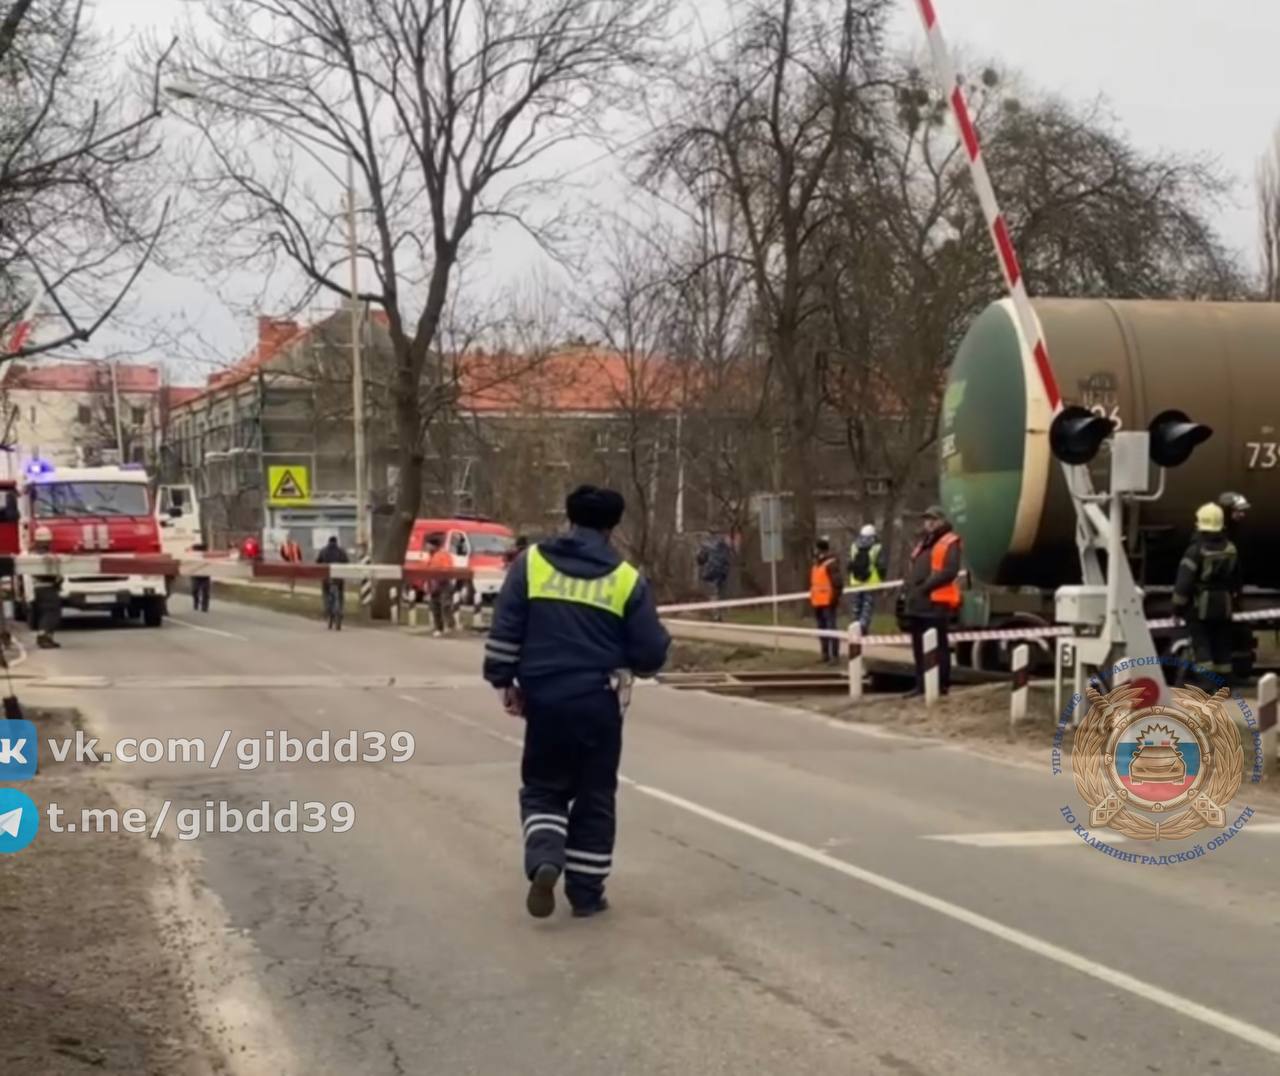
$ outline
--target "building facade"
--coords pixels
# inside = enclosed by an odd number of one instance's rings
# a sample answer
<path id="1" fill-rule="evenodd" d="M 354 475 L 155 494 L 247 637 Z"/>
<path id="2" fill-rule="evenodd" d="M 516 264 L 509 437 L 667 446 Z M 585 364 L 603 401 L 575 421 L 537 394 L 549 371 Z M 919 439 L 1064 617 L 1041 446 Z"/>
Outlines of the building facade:
<path id="1" fill-rule="evenodd" d="M 15 477 L 35 458 L 60 466 L 93 466 L 124 462 L 154 467 L 158 459 L 172 393 L 159 366 L 108 362 L 68 362 L 51 360 L 32 363 L 12 362 L 5 365 L 0 380 L 0 411 L 6 431 L 4 437 L 7 477 Z"/>
<path id="2" fill-rule="evenodd" d="M 250 534 L 262 538 L 269 553 L 290 537 L 308 552 L 320 549 L 331 535 L 337 535 L 345 547 L 354 549 L 357 529 L 354 439 L 351 402 L 351 318 L 345 311 L 306 325 L 290 319 L 260 317 L 256 347 L 239 361 L 209 378 L 205 387 L 172 409 L 166 436 L 162 473 L 166 481 L 193 485 L 201 505 L 206 541 L 216 548 L 233 546 Z M 366 417 L 367 463 L 371 508 L 386 501 L 387 483 L 384 423 Z M 380 326 L 366 323 L 362 330 L 367 389 L 377 407 L 377 386 L 388 361 L 389 344 Z"/>
<path id="3" fill-rule="evenodd" d="M 692 556 L 702 535 L 713 532 L 738 536 L 743 587 L 762 590 L 770 576 L 759 555 L 756 509 L 759 494 L 777 487 L 780 431 L 760 406 L 760 384 L 752 378 L 713 384 L 694 365 L 658 355 L 626 355 L 578 341 L 531 355 L 473 349 L 458 355 L 432 354 L 424 375 L 423 485 L 420 515 L 438 518 L 470 513 L 495 519 L 533 537 L 560 529 L 565 494 L 581 481 L 609 485 L 623 492 L 629 507 L 619 538 L 629 554 L 649 571 L 684 588 L 696 583 Z M 196 486 L 209 543 L 229 547 L 250 534 L 261 536 L 269 552 L 289 536 L 313 552 L 332 534 L 353 549 L 356 529 L 349 311 L 305 325 L 289 319 L 260 318 L 255 349 L 172 410 L 164 451 L 164 479 Z M 914 527 L 912 512 L 934 497 L 913 474 L 903 483 L 883 474 L 859 474 L 842 426 L 828 420 L 814 439 L 811 457 L 817 530 L 842 550 L 863 523 L 891 521 L 898 534 Z M 399 479 L 391 393 L 395 358 L 385 324 L 374 317 L 362 323 L 369 526 L 376 540 L 387 519 Z M 286 471 L 306 486 L 305 499 L 281 502 L 271 483 Z M 891 415 L 877 417 L 876 436 L 897 436 Z"/>

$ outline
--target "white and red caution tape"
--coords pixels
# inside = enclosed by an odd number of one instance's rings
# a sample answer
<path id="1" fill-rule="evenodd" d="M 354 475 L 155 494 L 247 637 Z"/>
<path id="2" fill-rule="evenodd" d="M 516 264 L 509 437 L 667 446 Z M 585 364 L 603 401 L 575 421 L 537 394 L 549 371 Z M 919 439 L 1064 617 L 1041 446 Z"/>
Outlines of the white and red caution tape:
<path id="1" fill-rule="evenodd" d="M 986 641 L 1046 639 L 1072 635 L 1075 631 L 1070 626 L 1055 626 L 991 629 L 977 629 L 949 632 L 948 637 L 950 643 Z M 825 638 L 847 639 L 847 631 L 843 630 L 739 624 L 663 618 L 674 624 L 716 630 L 774 635 L 789 635 L 816 639 Z M 864 647 L 906 646 L 911 643 L 911 635 L 904 633 L 862 636 L 861 642 Z M 1233 619 L 1238 622 L 1275 621 L 1280 619 L 1280 607 L 1236 613 Z M 1155 630 L 1175 628 L 1181 626 L 1177 619 L 1171 617 L 1147 621 L 1149 628 Z"/>
<path id="2" fill-rule="evenodd" d="M 983 158 L 976 128 L 937 18 L 934 0 L 917 0 L 917 5 L 924 23 L 938 89 L 948 100 L 965 149 L 974 185 L 1024 338 L 1033 355 L 1040 382 L 1051 410 L 1056 414 L 1062 406 L 1061 396 L 1053 373 L 1047 346 L 1029 298 L 1005 218 L 1001 212 Z"/>
<path id="3" fill-rule="evenodd" d="M 714 611 L 724 609 L 780 604 L 809 599 L 810 595 L 809 590 L 784 594 L 735 599 L 727 599 L 662 605 L 658 606 L 658 612 L 663 615 L 686 612 Z M 861 593 L 884 592 L 898 589 L 903 586 L 903 580 L 895 580 L 856 588 L 856 592 Z M 855 593 L 855 588 L 848 588 L 845 593 Z"/>
<path id="4" fill-rule="evenodd" d="M 283 562 L 265 562 L 207 556 L 174 557 L 161 554 L 55 554 L 49 555 L 21 554 L 12 558 L 15 571 L 22 574 L 70 577 L 75 576 L 206 576 L 217 579 L 320 580 L 382 580 L 420 582 L 430 579 L 471 580 L 475 574 L 469 569 L 431 569 L 391 564 L 298 564 Z"/>

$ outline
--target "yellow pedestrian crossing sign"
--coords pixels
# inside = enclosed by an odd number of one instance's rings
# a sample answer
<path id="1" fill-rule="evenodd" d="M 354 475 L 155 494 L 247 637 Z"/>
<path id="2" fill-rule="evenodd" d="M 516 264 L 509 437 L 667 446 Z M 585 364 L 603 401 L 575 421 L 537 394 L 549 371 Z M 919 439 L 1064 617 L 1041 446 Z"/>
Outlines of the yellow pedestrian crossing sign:
<path id="1" fill-rule="evenodd" d="M 300 465 L 287 465 L 285 466 L 270 466 L 268 470 L 269 502 L 273 505 L 294 505 L 310 503 L 309 469 Z"/>

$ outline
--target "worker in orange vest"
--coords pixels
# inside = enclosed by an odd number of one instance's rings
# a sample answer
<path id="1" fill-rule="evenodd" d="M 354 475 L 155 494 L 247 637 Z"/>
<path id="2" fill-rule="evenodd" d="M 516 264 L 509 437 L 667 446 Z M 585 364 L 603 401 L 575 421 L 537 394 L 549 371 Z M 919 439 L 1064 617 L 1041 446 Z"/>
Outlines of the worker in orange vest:
<path id="1" fill-rule="evenodd" d="M 453 628 L 453 598 L 454 584 L 452 580 L 432 577 L 428 579 L 427 588 L 434 624 L 433 636 L 439 637 Z M 426 566 L 428 570 L 446 571 L 455 567 L 453 555 L 444 547 L 442 536 L 432 534 L 426 542 L 429 555 Z"/>
<path id="2" fill-rule="evenodd" d="M 911 636 L 916 672 L 916 686 L 908 696 L 923 695 L 925 669 L 924 636 L 931 628 L 937 632 L 937 655 L 940 693 L 945 694 L 949 691 L 951 670 L 948 627 L 961 606 L 961 594 L 958 582 L 962 560 L 961 540 L 953 530 L 941 506 L 931 506 L 922 515 L 923 525 L 919 539 L 913 551 L 904 582 L 904 610 L 906 626 Z"/>
<path id="3" fill-rule="evenodd" d="M 280 554 L 283 561 L 292 564 L 301 564 L 303 557 L 303 552 L 300 544 L 291 538 L 286 538 L 280 548 Z"/>
<path id="4" fill-rule="evenodd" d="M 843 574 L 838 558 L 832 553 L 830 543 L 825 537 L 817 541 L 810 573 L 810 602 L 819 630 L 837 630 L 837 612 L 840 604 L 843 587 Z M 819 641 L 823 663 L 836 664 L 839 658 L 839 638 L 822 636 Z"/>

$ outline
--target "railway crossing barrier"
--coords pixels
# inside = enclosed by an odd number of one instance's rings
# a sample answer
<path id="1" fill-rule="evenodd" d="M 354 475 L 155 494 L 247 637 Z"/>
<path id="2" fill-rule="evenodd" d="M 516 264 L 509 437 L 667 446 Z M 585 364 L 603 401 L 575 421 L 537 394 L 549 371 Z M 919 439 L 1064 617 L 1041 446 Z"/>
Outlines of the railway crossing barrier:
<path id="1" fill-rule="evenodd" d="M 1028 646 L 1024 643 L 1014 648 L 1011 664 L 1013 678 L 1010 708 L 1010 725 L 1011 729 L 1027 717 L 1030 674 L 1030 652 Z"/>
<path id="2" fill-rule="evenodd" d="M 848 691 L 850 699 L 856 701 L 861 699 L 863 694 L 863 661 L 862 632 L 861 625 L 857 620 L 849 625 L 847 633 L 848 663 Z"/>
<path id="3" fill-rule="evenodd" d="M 1276 673 L 1269 673 L 1260 678 L 1257 689 L 1256 706 L 1256 717 L 1261 738 L 1263 755 L 1262 771 L 1264 779 L 1280 774 L 1280 757 L 1277 752 L 1277 738 L 1279 730 L 1277 720 L 1277 699 L 1278 679 Z"/>
<path id="4" fill-rule="evenodd" d="M 930 628 L 924 633 L 922 646 L 924 673 L 924 693 L 926 706 L 931 707 L 937 703 L 940 697 L 939 672 L 938 631 L 934 628 Z"/>

